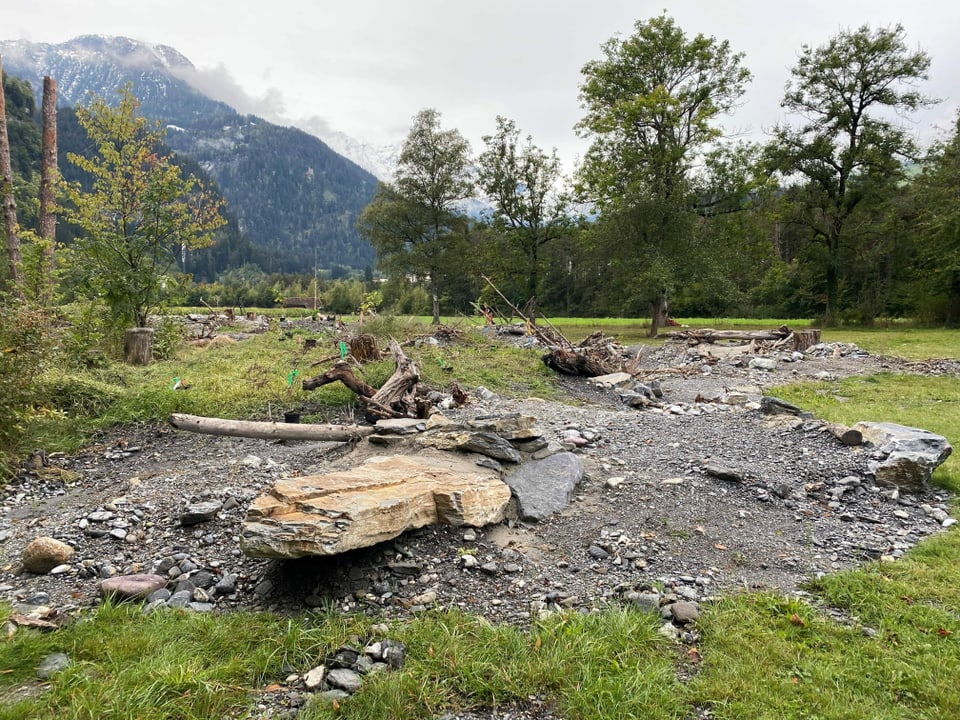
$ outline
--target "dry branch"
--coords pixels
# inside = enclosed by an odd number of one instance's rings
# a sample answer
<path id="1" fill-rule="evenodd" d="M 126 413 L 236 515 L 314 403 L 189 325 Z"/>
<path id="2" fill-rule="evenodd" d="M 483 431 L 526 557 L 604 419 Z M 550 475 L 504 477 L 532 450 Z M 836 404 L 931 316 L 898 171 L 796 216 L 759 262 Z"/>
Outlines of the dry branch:
<path id="1" fill-rule="evenodd" d="M 355 376 L 347 361 L 340 361 L 329 370 L 315 377 L 303 381 L 303 389 L 308 391 L 337 381 L 341 382 L 357 395 L 363 397 L 372 397 L 377 393 L 376 389 Z"/>
<path id="2" fill-rule="evenodd" d="M 355 376 L 346 362 L 340 362 L 323 374 L 303 381 L 303 390 L 311 390 L 338 380 L 342 382 L 356 394 L 365 405 L 368 419 L 377 419 L 395 417 L 415 417 L 419 414 L 415 396 L 420 377 L 418 368 L 412 360 L 405 355 L 400 344 L 394 339 L 390 340 L 389 351 L 396 360 L 396 370 L 378 391 Z"/>

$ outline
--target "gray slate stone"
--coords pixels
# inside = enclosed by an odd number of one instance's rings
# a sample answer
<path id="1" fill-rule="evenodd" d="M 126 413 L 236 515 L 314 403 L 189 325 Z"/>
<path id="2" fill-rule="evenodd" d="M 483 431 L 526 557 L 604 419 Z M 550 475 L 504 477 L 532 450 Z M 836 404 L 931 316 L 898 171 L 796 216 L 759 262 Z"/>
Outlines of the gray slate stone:
<path id="1" fill-rule="evenodd" d="M 341 689 L 348 693 L 353 693 L 360 689 L 362 682 L 362 678 L 360 674 L 353 670 L 345 668 L 336 668 L 328 671 L 326 675 L 326 683 L 334 688 Z"/>
<path id="2" fill-rule="evenodd" d="M 575 488 L 583 477 L 583 466 L 580 457 L 570 452 L 561 452 L 538 460 L 532 460 L 519 466 L 503 478 L 517 499 L 521 517 L 526 519 L 541 520 L 564 509 L 569 503 Z"/>
<path id="3" fill-rule="evenodd" d="M 924 489 L 935 469 L 949 457 L 953 449 L 946 438 L 923 429 L 908 427 L 893 423 L 859 422 L 853 427 L 862 433 L 864 442 L 870 443 L 886 456 L 884 460 L 871 462 L 870 469 L 879 484 L 897 487 L 906 492 L 917 492 Z"/>
<path id="4" fill-rule="evenodd" d="M 67 654 L 61 653 L 55 653 L 48 656 L 41 661 L 37 671 L 37 676 L 41 679 L 45 680 L 66 669 L 70 664 L 70 660 Z"/>
<path id="5" fill-rule="evenodd" d="M 669 606 L 672 617 L 678 624 L 685 624 L 696 621 L 699 617 L 699 609 L 696 602 L 682 601 L 673 604 Z"/>
<path id="6" fill-rule="evenodd" d="M 180 524 L 183 526 L 189 526 L 208 521 L 214 518 L 222 507 L 222 503 L 218 501 L 205 501 L 189 505 L 180 517 Z"/>

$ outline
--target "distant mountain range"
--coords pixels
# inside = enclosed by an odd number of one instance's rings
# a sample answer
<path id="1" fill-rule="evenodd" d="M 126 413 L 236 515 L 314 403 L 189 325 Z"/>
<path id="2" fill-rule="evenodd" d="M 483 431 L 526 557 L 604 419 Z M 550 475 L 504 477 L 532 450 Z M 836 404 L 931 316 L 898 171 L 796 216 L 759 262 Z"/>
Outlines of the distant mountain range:
<path id="1" fill-rule="evenodd" d="M 45 74 L 57 80 L 59 105 L 70 106 L 86 102 L 92 93 L 108 97 L 130 82 L 143 114 L 167 125 L 166 145 L 179 154 L 191 158 L 216 182 L 243 235 L 259 250 L 256 259 L 266 271 L 312 272 L 315 261 L 320 268 L 350 267 L 360 269 L 375 264 L 374 250 L 355 230 L 355 220 L 377 191 L 377 177 L 332 149 L 317 137 L 298 129 L 276 125 L 253 115 L 242 114 L 198 89 L 197 72 L 191 62 L 171 46 L 148 44 L 125 38 L 86 35 L 61 44 L 41 44 L 21 40 L 0 42 L 4 71 L 31 83 L 39 101 Z M 344 136 L 336 138 L 342 147 L 370 154 L 367 164 L 388 175 L 389 160 Z M 249 261 L 250 257 L 237 257 L 234 261 Z"/>

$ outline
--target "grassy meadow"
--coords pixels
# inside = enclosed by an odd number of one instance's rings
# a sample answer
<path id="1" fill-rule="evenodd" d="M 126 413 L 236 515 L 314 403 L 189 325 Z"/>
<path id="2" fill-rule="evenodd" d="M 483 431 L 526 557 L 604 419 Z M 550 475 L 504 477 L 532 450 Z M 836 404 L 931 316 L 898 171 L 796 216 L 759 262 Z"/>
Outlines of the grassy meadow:
<path id="1" fill-rule="evenodd" d="M 857 570 L 830 575 L 811 585 L 809 599 L 754 592 L 728 596 L 709 605 L 698 623 L 702 638 L 695 649 L 671 643 L 656 631 L 660 620 L 636 610 L 612 608 L 596 615 L 560 614 L 524 630 L 441 609 L 391 627 L 389 635 L 408 644 L 408 660 L 403 669 L 371 678 L 357 695 L 336 704 L 316 696 L 301 712 L 300 718 L 433 718 L 469 708 L 503 708 L 535 698 L 550 705 L 553 717 L 574 720 L 637 718 L 688 720 L 708 711 L 711 720 L 861 720 L 941 720 L 960 715 L 960 536 L 955 528 L 925 541 L 897 563 L 870 562 Z M 93 719 L 195 720 L 254 717 L 257 694 L 275 692 L 292 668 L 304 672 L 342 644 L 358 637 L 377 637 L 376 618 L 346 615 L 326 608 L 289 619 L 268 614 L 236 613 L 217 616 L 174 612 L 143 615 L 136 607 L 104 605 L 81 621 L 49 634 L 26 629 L 0 640 L 0 720 Z M 276 327 L 247 341 L 219 339 L 203 347 L 183 347 L 171 358 L 141 369 L 110 363 L 90 370 L 59 370 L 44 377 L 52 402 L 35 410 L 25 448 L 73 450 L 106 426 L 163 420 L 172 411 L 262 420 L 292 406 L 302 410 L 306 421 L 341 419 L 355 400 L 340 384 L 305 394 L 297 382 L 330 366 L 311 367 L 317 359 L 337 352 L 334 335 L 319 335 L 319 349 L 305 352 L 300 331 L 289 336 Z M 787 385 L 770 391 L 831 421 L 886 420 L 927 428 L 957 442 L 960 437 L 960 383 L 955 376 L 931 377 L 885 373 L 835 381 Z M 412 343 L 405 351 L 420 364 L 425 382 L 439 387 L 484 385 L 501 394 L 560 397 L 555 380 L 534 351 L 502 347 L 469 330 L 480 325 L 474 318 L 449 318 L 449 324 L 464 330 L 464 341 L 447 346 Z M 827 330 L 824 341 L 852 342 L 871 352 L 910 359 L 960 358 L 960 332 L 907 327 Z M 647 342 L 644 322 L 551 319 L 573 341 L 598 328 L 626 343 Z M 431 332 L 413 319 L 380 318 L 365 325 L 365 331 L 406 341 Z M 75 662 L 49 682 L 36 679 L 38 661 L 57 651 L 68 653 Z M 689 321 L 685 325 L 721 328 L 806 327 L 799 321 Z M 935 473 L 935 482 L 951 492 L 960 491 L 960 458 L 952 457 Z M 364 379 L 377 386 L 393 371 L 391 361 L 364 366 Z M 841 608 L 846 621 L 839 623 L 826 607 Z M 13 610 L 0 605 L 0 626 Z M 173 390 L 176 377 L 189 388 Z"/>

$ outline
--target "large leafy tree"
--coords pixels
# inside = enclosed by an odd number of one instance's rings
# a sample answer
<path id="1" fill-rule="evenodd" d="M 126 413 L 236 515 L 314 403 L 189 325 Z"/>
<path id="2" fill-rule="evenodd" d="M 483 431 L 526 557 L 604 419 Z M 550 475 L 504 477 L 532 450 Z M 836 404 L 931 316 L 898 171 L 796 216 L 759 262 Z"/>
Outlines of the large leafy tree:
<path id="1" fill-rule="evenodd" d="M 932 102 L 915 88 L 919 81 L 926 79 L 931 58 L 924 52 L 907 48 L 903 26 L 873 29 L 866 25 L 854 30 L 842 31 L 820 47 L 803 46 L 799 60 L 793 68 L 781 106 L 797 117 L 796 123 L 779 125 L 768 151 L 772 167 L 786 179 L 796 177 L 806 186 L 794 217 L 808 227 L 814 238 L 825 246 L 825 274 L 824 323 L 833 323 L 838 307 L 844 245 L 853 241 L 851 218 L 865 199 L 878 199 L 878 193 L 889 192 L 902 171 L 903 159 L 915 156 L 917 147 L 909 133 L 895 119 Z M 857 233 L 862 235 L 863 228 L 857 223 Z"/>
<path id="2" fill-rule="evenodd" d="M 471 168 L 469 144 L 458 130 L 441 128 L 439 111 L 425 108 L 416 117 L 400 153 L 394 183 L 381 183 L 373 200 L 363 211 L 358 221 L 358 228 L 377 250 L 380 268 L 395 278 L 412 276 L 425 283 L 432 296 L 433 324 L 440 323 L 440 298 L 463 269 L 463 253 L 467 235 L 467 219 L 461 208 L 462 201 L 472 196 L 474 185 Z"/>
<path id="3" fill-rule="evenodd" d="M 483 138 L 486 147 L 478 159 L 478 185 L 492 205 L 489 215 L 490 224 L 497 235 L 505 240 L 507 247 L 496 255 L 509 261 L 499 265 L 507 275 L 522 274 L 526 297 L 534 303 L 531 313 L 535 318 L 535 301 L 540 292 L 543 259 L 540 251 L 544 245 L 568 233 L 574 224 L 569 197 L 561 186 L 562 174 L 561 164 L 555 150 L 550 155 L 535 145 L 530 134 L 523 141 L 514 121 L 498 116 L 496 132 Z M 518 263 L 513 263 L 509 250 L 517 250 L 520 256 Z"/>
<path id="4" fill-rule="evenodd" d="M 694 188 L 695 165 L 722 135 L 717 119 L 735 106 L 751 76 L 741 64 L 743 56 L 732 51 L 728 42 L 700 34 L 690 39 L 666 14 L 636 23 L 633 35 L 624 39 L 613 37 L 602 46 L 604 57 L 585 64 L 579 98 L 587 114 L 577 125 L 580 134 L 592 140 L 578 178 L 584 198 L 600 210 L 600 222 L 593 226 L 599 252 L 607 256 L 611 275 L 609 286 L 623 300 L 628 313 L 638 305 L 653 306 L 652 336 L 666 315 L 667 295 L 691 269 L 698 210 L 704 196 Z"/>
<path id="5" fill-rule="evenodd" d="M 88 182 L 65 183 L 65 218 L 82 230 L 74 243 L 82 267 L 78 269 L 89 290 L 104 299 L 116 318 L 144 328 L 149 314 L 161 304 L 169 278 L 182 251 L 212 244 L 212 232 L 225 222 L 219 213 L 221 202 L 192 175 L 185 177 L 171 155 L 162 153 L 163 130 L 137 113 L 139 105 L 129 86 L 118 92 L 118 104 L 111 106 L 103 97 L 94 97 L 88 106 L 77 108 L 77 119 L 98 152 L 90 157 L 70 153 L 67 158 L 87 176 Z"/>

